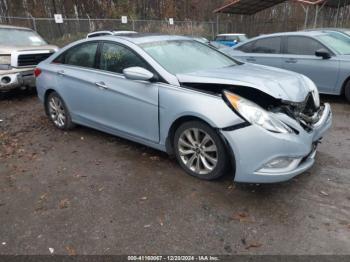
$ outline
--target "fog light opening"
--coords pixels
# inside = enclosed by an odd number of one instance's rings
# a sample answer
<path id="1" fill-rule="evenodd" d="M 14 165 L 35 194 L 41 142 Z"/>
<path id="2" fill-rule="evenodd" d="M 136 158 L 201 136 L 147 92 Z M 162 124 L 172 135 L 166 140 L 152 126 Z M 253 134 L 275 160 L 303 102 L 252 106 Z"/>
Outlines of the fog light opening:
<path id="1" fill-rule="evenodd" d="M 1 78 L 1 81 L 3 84 L 7 84 L 11 82 L 11 78 L 9 76 L 5 76 Z"/>
<path id="2" fill-rule="evenodd" d="M 279 157 L 272 160 L 267 163 L 260 169 L 256 172 L 263 173 L 282 173 L 289 172 L 297 168 L 300 163 L 302 159 L 302 158 L 283 157 Z"/>

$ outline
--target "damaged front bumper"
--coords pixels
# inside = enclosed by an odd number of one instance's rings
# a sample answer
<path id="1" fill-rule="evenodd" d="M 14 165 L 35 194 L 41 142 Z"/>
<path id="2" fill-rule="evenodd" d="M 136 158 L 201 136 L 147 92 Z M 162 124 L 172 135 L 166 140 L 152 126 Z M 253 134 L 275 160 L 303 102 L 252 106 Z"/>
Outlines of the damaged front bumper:
<path id="1" fill-rule="evenodd" d="M 234 154 L 235 160 L 235 176 L 234 180 L 237 182 L 256 183 L 272 183 L 286 181 L 302 173 L 311 168 L 315 161 L 316 151 L 317 145 L 319 141 L 331 126 L 332 122 L 332 112 L 329 104 L 325 104 L 321 115 L 319 119 L 313 126 L 312 131 L 308 132 L 301 127 L 299 123 L 284 114 L 277 115 L 282 121 L 292 127 L 297 132 L 285 134 L 270 132 L 256 125 L 252 125 L 232 131 L 228 131 L 220 130 L 230 146 Z"/>
<path id="2" fill-rule="evenodd" d="M 3 91 L 9 91 L 15 89 L 24 88 L 31 87 L 29 88 L 35 87 L 34 67 L 33 69 L 19 70 L 11 70 L 4 72 L 0 72 L 0 92 Z"/>

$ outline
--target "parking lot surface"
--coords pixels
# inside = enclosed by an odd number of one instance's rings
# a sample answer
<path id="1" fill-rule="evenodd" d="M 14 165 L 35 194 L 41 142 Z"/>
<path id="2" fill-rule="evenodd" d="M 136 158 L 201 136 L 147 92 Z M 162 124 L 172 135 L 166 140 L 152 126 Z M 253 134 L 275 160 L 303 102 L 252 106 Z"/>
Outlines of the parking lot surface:
<path id="1" fill-rule="evenodd" d="M 331 102 L 334 115 L 334 126 L 320 146 L 315 166 L 309 171 L 286 183 L 270 185 L 253 185 L 233 184 L 230 175 L 213 182 L 200 181 L 185 174 L 175 161 L 165 154 L 126 140 L 83 127 L 66 132 L 54 128 L 45 115 L 43 108 L 34 94 L 18 93 L 1 96 L 0 106 L 0 254 L 199 254 L 350 254 L 350 105 L 340 98 L 321 97 Z"/>

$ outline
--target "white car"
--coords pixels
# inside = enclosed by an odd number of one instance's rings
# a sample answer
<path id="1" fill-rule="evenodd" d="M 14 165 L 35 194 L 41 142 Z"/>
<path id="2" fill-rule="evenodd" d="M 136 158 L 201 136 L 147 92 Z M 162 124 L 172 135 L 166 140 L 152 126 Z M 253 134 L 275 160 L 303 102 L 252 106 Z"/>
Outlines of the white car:
<path id="1" fill-rule="evenodd" d="M 131 34 L 135 34 L 138 32 L 132 31 L 98 31 L 94 32 L 87 34 L 87 38 L 97 37 L 101 36 L 110 35 L 124 35 Z"/>

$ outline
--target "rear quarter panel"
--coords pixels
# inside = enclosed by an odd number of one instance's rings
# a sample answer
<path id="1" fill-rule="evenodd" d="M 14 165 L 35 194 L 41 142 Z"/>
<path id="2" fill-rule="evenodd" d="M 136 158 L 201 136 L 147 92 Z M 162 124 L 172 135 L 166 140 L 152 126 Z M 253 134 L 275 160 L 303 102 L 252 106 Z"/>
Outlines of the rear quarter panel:
<path id="1" fill-rule="evenodd" d="M 39 63 L 37 67 L 41 69 L 41 74 L 36 79 L 36 87 L 38 96 L 40 100 L 40 101 L 44 103 L 44 98 L 45 94 L 48 89 L 52 89 L 57 91 L 57 77 L 56 72 L 57 70 L 54 65 L 51 64 L 46 61 Z"/>

